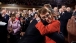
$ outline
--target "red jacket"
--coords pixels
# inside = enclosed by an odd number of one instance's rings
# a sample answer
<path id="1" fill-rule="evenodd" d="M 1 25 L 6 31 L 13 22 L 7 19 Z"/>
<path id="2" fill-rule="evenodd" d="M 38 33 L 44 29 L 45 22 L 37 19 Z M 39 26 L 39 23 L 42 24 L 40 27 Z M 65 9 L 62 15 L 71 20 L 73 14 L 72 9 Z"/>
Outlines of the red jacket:
<path id="1" fill-rule="evenodd" d="M 60 29 L 60 22 L 58 20 L 54 20 L 56 21 L 53 21 L 49 24 L 47 26 L 43 25 L 43 23 L 42 22 L 38 22 L 36 25 L 36 28 L 40 31 L 41 35 L 46 35 L 44 34 L 52 33 L 58 31 L 59 33 Z M 46 43 L 57 43 L 55 41 L 46 36 Z"/>

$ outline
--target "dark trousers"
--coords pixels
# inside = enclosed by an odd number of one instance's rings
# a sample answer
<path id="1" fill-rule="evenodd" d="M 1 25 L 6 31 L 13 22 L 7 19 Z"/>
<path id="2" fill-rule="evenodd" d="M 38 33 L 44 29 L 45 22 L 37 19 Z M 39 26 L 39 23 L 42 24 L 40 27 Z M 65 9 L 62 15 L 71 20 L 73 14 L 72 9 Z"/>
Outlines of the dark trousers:
<path id="1" fill-rule="evenodd" d="M 61 22 L 60 29 L 60 30 L 63 34 L 66 38 L 68 36 L 67 27 L 67 23 L 65 23 Z"/>
<path id="2" fill-rule="evenodd" d="M 20 39 L 20 35 L 19 34 L 15 35 L 10 34 L 10 40 L 9 38 L 10 43 L 18 43 L 19 39 Z"/>
<path id="3" fill-rule="evenodd" d="M 0 33 L 0 43 L 7 43 L 7 34 L 5 33 Z"/>

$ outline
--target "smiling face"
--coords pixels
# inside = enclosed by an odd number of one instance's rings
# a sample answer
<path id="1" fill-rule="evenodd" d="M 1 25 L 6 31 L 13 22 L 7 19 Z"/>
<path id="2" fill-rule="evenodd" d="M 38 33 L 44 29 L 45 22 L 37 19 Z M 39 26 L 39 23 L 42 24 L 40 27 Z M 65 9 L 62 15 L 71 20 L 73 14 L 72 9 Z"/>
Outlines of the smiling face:
<path id="1" fill-rule="evenodd" d="M 48 13 L 50 12 L 46 9 L 42 9 L 40 15 L 41 19 L 48 22 L 48 23 L 51 22 L 52 19 L 51 14 L 52 13 Z"/>

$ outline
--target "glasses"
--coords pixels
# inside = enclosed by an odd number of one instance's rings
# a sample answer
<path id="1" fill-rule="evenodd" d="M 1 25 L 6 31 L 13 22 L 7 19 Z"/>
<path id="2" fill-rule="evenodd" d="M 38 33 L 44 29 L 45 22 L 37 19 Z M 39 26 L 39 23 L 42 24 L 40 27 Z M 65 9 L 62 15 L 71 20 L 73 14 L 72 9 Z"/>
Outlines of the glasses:
<path id="1" fill-rule="evenodd" d="M 51 18 L 51 15 L 47 14 L 47 15 L 42 17 L 43 19 L 47 18 Z"/>

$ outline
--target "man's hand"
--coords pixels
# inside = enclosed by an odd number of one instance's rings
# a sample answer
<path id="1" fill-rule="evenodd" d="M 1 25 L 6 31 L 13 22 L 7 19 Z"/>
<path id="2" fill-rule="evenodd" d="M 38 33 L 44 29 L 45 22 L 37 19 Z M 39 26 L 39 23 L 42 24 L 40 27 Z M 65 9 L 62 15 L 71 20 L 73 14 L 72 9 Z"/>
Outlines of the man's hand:
<path id="1" fill-rule="evenodd" d="M 39 17 L 36 18 L 36 19 L 38 22 L 41 21 Z"/>

